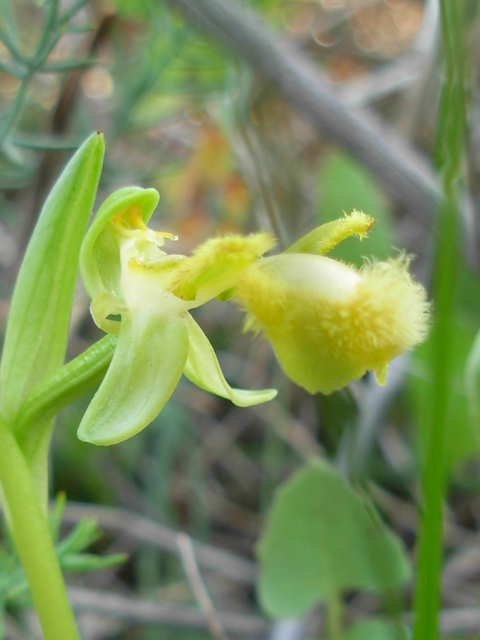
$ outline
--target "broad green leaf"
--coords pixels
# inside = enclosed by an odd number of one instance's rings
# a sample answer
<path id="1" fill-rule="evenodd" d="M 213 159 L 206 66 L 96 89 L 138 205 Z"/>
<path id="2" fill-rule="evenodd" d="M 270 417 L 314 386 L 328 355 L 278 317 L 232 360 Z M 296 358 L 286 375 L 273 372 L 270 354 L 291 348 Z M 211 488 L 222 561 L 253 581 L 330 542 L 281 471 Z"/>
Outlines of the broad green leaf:
<path id="1" fill-rule="evenodd" d="M 342 640 L 408 640 L 411 636 L 407 628 L 403 625 L 395 624 L 378 619 L 371 619 L 358 622 L 349 627 L 342 637 Z"/>
<path id="2" fill-rule="evenodd" d="M 321 167 L 319 178 L 319 212 L 318 219 L 320 223 L 325 223 L 339 218 L 344 211 L 347 215 L 354 210 L 361 211 L 377 220 L 376 224 L 366 239 L 362 240 L 360 251 L 356 240 L 347 240 L 332 251 L 332 257 L 344 260 L 349 263 L 361 265 L 363 261 L 359 256 L 374 257 L 378 259 L 384 259 L 390 256 L 393 239 L 393 234 L 390 214 L 386 201 L 380 188 L 371 174 L 366 170 L 354 159 L 342 152 L 335 152 L 330 155 Z"/>
<path id="3" fill-rule="evenodd" d="M 104 148 L 103 135 L 96 133 L 89 137 L 72 158 L 56 183 L 46 201 L 27 249 L 13 294 L 0 371 L 0 384 L 3 410 L 8 422 L 14 421 L 24 399 L 33 389 L 62 365 L 67 344 L 69 321 L 78 271 L 78 258 L 83 237 L 93 205 L 103 162 Z"/>
<path id="4" fill-rule="evenodd" d="M 243 407 L 256 405 L 273 399 L 277 394 L 276 389 L 256 390 L 244 390 L 230 387 L 222 372 L 216 355 L 208 339 L 193 318 L 188 313 L 186 316 L 189 339 L 189 353 L 184 372 L 185 376 L 192 382 L 204 390 L 230 400 L 238 406 Z"/>
<path id="5" fill-rule="evenodd" d="M 277 492 L 258 551 L 261 567 L 259 586 L 259 596 L 266 612 L 275 617 L 299 616 L 330 593 L 352 589 L 364 589 L 380 592 L 398 588 L 409 578 L 410 568 L 401 543 L 397 537 L 383 525 L 371 504 L 361 500 L 334 468 L 322 461 L 313 461 L 304 467 Z"/>

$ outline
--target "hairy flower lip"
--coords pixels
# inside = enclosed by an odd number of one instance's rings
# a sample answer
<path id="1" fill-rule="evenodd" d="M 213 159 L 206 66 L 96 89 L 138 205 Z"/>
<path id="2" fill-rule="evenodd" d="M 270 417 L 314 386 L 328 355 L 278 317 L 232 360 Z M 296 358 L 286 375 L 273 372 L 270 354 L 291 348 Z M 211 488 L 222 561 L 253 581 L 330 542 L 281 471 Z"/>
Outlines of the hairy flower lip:
<path id="1" fill-rule="evenodd" d="M 426 338 L 428 332 L 430 309 L 424 288 L 413 280 L 408 271 L 410 257 L 402 255 L 387 262 L 369 262 L 360 270 L 322 256 L 305 253 L 286 253 L 262 259 L 246 269 L 236 289 L 234 298 L 247 313 L 244 329 L 263 334 L 270 341 L 280 364 L 288 377 L 311 393 L 329 394 L 370 371 L 375 372 L 378 382 L 384 385 L 389 363 L 393 358 L 410 349 Z"/>

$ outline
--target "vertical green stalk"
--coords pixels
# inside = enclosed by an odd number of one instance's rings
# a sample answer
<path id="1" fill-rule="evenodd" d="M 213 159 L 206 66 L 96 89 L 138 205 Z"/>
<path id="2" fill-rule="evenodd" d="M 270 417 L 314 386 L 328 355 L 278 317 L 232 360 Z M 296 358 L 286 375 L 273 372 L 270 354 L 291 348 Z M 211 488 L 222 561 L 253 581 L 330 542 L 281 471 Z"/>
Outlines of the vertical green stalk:
<path id="1" fill-rule="evenodd" d="M 50 533 L 47 520 L 37 495 L 28 466 L 11 431 L 0 418 L 0 481 L 13 537 L 28 581 L 32 597 L 39 619 L 46 640 L 81 640 L 69 602 L 64 581 Z"/>
<path id="2" fill-rule="evenodd" d="M 436 309 L 435 325 L 431 335 L 432 398 L 425 457 L 422 472 L 422 509 L 419 539 L 417 545 L 417 567 L 414 609 L 415 613 L 414 640 L 438 640 L 438 618 L 443 550 L 443 503 L 445 484 L 445 445 L 447 426 L 447 416 L 449 401 L 449 366 L 451 359 L 451 338 L 452 334 L 451 313 L 454 292 L 456 245 L 455 235 L 456 229 L 455 210 L 451 202 L 442 213 L 442 219 L 439 227 L 441 252 L 439 252 L 435 275 L 438 285 L 434 294 L 434 302 Z"/>
<path id="3" fill-rule="evenodd" d="M 328 636 L 329 640 L 341 640 L 342 634 L 342 598 L 338 590 L 334 590 L 329 593 L 327 603 L 327 616 Z"/>
<path id="4" fill-rule="evenodd" d="M 441 598 L 441 578 L 443 551 L 443 503 L 447 472 L 445 451 L 449 400 L 449 376 L 452 338 L 454 329 L 452 320 L 457 266 L 459 257 L 458 240 L 459 205 L 462 189 L 462 172 L 465 152 L 466 130 L 466 54 L 463 12 L 463 5 L 449 0 L 441 0 L 442 49 L 444 58 L 445 77 L 438 119 L 436 158 L 442 180 L 445 198 L 438 222 L 435 267 L 433 281 L 433 300 L 435 312 L 435 321 L 431 337 L 432 397 L 425 454 L 422 467 L 422 511 L 418 544 L 414 610 L 414 640 L 437 640 L 439 636 L 438 617 Z"/>

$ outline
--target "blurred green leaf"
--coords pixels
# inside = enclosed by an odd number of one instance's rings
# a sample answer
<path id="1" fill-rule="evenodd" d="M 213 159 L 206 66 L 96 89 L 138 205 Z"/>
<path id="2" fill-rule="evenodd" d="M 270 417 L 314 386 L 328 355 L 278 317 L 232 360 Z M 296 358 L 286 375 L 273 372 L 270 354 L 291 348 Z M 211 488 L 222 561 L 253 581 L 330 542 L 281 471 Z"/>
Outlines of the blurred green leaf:
<path id="1" fill-rule="evenodd" d="M 465 374 L 465 388 L 471 425 L 476 436 L 480 437 L 480 330 L 476 336 L 466 361 Z"/>
<path id="2" fill-rule="evenodd" d="M 361 500 L 334 468 L 322 461 L 315 461 L 306 465 L 285 485 L 277 492 L 258 551 L 261 567 L 259 592 L 262 604 L 269 614 L 276 617 L 298 616 L 332 592 L 349 589 L 365 589 L 382 592 L 400 587 L 409 577 L 410 568 L 400 541 L 383 525 L 371 504 Z"/>
<path id="3" fill-rule="evenodd" d="M 45 64 L 42 69 L 43 73 L 52 73 L 64 72 L 72 70 L 79 69 L 93 65 L 96 60 L 88 58 L 84 59 L 69 59 L 60 61 L 53 63 Z"/>
<path id="4" fill-rule="evenodd" d="M 101 533 L 98 528 L 98 524 L 96 520 L 92 518 L 86 518 L 79 521 L 72 531 L 56 546 L 57 553 L 63 570 L 70 571 L 93 571 L 116 566 L 125 562 L 127 558 L 127 554 L 113 554 L 105 556 L 99 556 L 89 553 L 83 553 L 87 548 L 101 537 Z"/>
<path id="5" fill-rule="evenodd" d="M 408 640 L 411 636 L 407 628 L 403 625 L 396 625 L 382 620 L 374 619 L 362 621 L 352 625 L 343 635 L 343 640 Z"/>
<path id="6" fill-rule="evenodd" d="M 320 224 L 340 218 L 344 212 L 348 214 L 355 210 L 361 211 L 375 218 L 377 222 L 371 231 L 368 238 L 362 241 L 360 249 L 361 256 L 372 257 L 379 259 L 384 259 L 392 255 L 393 233 L 390 212 L 382 192 L 373 176 L 355 160 L 343 152 L 333 152 L 321 166 L 319 178 L 319 203 L 318 220 Z M 332 257 L 354 264 L 360 265 L 364 262 L 359 256 L 358 239 L 348 239 L 332 251 Z"/>
<path id="7" fill-rule="evenodd" d="M 453 321 L 454 328 L 451 339 L 451 360 L 448 372 L 449 384 L 449 399 L 447 411 L 446 448 L 446 468 L 450 469 L 456 462 L 477 456 L 480 452 L 480 440 L 476 410 L 479 387 L 475 378 L 475 335 L 473 327 L 467 316 L 457 311 Z M 407 386 L 409 397 L 414 410 L 416 434 L 421 458 L 425 450 L 428 433 L 428 417 L 432 409 L 432 404 L 435 400 L 432 393 L 432 374 L 430 360 L 431 343 L 425 343 L 416 350 Z"/>
<path id="8" fill-rule="evenodd" d="M 129 557 L 125 554 L 112 554 L 104 557 L 91 554 L 69 554 L 59 558 L 61 566 L 65 571 L 87 572 L 114 567 L 124 563 Z"/>
<path id="9" fill-rule="evenodd" d="M 63 513 L 66 503 L 66 497 L 65 493 L 60 493 L 56 496 L 53 507 L 50 511 L 48 517 L 51 536 L 55 542 L 58 538 L 60 530 Z"/>
<path id="10" fill-rule="evenodd" d="M 100 533 L 98 530 L 98 524 L 96 520 L 92 518 L 87 518 L 80 520 L 73 530 L 57 545 L 57 551 L 60 557 L 69 554 L 75 554 L 80 552 L 87 548 L 100 537 Z"/>

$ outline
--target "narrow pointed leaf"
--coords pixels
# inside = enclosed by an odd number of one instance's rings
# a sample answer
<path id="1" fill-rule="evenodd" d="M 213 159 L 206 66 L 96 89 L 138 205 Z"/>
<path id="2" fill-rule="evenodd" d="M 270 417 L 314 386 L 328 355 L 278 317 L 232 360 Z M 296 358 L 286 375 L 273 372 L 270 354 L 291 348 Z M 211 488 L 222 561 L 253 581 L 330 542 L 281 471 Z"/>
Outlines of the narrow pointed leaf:
<path id="1" fill-rule="evenodd" d="M 273 399 L 277 394 L 276 389 L 256 390 L 243 390 L 230 387 L 223 374 L 213 348 L 202 330 L 192 317 L 188 313 L 187 318 L 187 325 L 190 344 L 188 357 L 184 373 L 189 380 L 201 388 L 224 398 L 230 399 L 235 405 L 243 407 L 256 405 Z"/>
<path id="2" fill-rule="evenodd" d="M 130 438 L 147 426 L 159 413 L 171 395 L 181 376 L 188 355 L 188 336 L 184 318 L 166 316 L 160 317 L 144 312 L 129 315 L 127 312 L 122 319 L 117 345 L 111 364 L 101 385 L 89 406 L 78 430 L 78 436 L 81 440 L 99 445 L 111 445 Z"/>
<path id="3" fill-rule="evenodd" d="M 83 237 L 93 205 L 103 162 L 104 146 L 103 135 L 96 133 L 87 139 L 70 161 L 52 190 L 44 205 L 24 258 L 13 295 L 0 372 L 0 383 L 3 410 L 8 420 L 12 421 L 29 392 L 62 365 L 67 342 L 69 322 L 78 270 L 78 258 Z"/>

